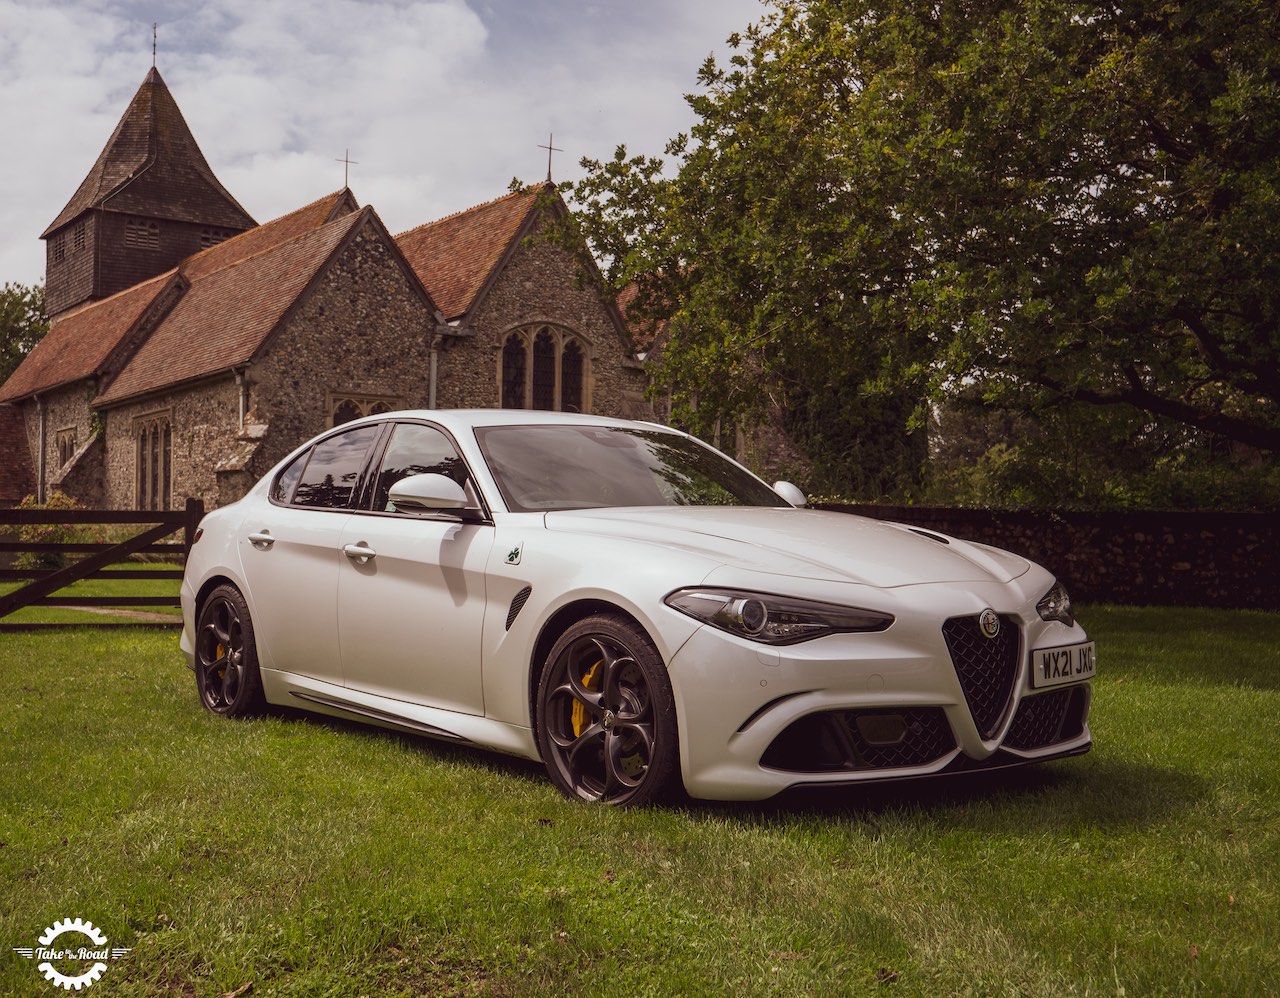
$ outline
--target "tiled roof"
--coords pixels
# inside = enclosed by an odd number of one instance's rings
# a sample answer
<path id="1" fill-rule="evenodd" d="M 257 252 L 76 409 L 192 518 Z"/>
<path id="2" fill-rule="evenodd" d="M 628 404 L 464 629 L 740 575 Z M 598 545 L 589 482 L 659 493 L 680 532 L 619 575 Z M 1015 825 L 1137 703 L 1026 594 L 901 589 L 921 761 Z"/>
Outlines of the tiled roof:
<path id="1" fill-rule="evenodd" d="M 0 389 L 0 401 L 18 398 L 59 385 L 101 373 L 104 362 L 127 337 L 149 305 L 156 300 L 178 273 L 194 285 L 222 270 L 315 231 L 332 220 L 356 210 L 355 197 L 344 188 L 280 218 L 243 233 L 183 261 L 179 269 L 95 303 L 56 321 L 50 331 Z M 195 338 L 202 343 L 210 338 L 204 332 Z"/>
<path id="2" fill-rule="evenodd" d="M 170 271 L 55 321 L 50 329 L 0 389 L 0 402 L 12 400 L 95 375 L 117 347 L 123 343 L 149 306 L 178 279 L 177 271 Z"/>
<path id="3" fill-rule="evenodd" d="M 107 404 L 230 369 L 249 361 L 346 237 L 373 214 L 368 207 L 339 218 L 269 249 L 206 274 L 196 280 L 95 403 Z"/>
<path id="4" fill-rule="evenodd" d="M 623 287 L 616 296 L 615 303 L 632 339 L 635 348 L 642 353 L 651 349 L 665 331 L 667 324 L 666 320 L 657 320 L 635 314 L 632 309 L 639 293 L 639 284 L 633 280 Z"/>
<path id="5" fill-rule="evenodd" d="M 286 215 L 249 230 L 184 260 L 181 265 L 182 274 L 193 282 L 230 264 L 284 243 L 316 229 L 338 217 L 356 211 L 359 205 L 351 191 L 345 188 L 317 200 Z"/>
<path id="6" fill-rule="evenodd" d="M 136 93 L 87 177 L 62 211 L 41 236 L 45 238 L 86 211 L 96 208 L 241 230 L 256 223 L 214 176 L 159 71 L 153 67 Z"/>
<path id="7" fill-rule="evenodd" d="M 469 312 L 536 205 L 539 197 L 554 187 L 541 185 L 505 196 L 400 234 L 396 240 L 409 263 L 446 319 L 455 320 Z"/>
<path id="8" fill-rule="evenodd" d="M 0 502 L 15 503 L 35 492 L 35 480 L 32 472 L 27 435 L 21 409 L 14 405 L 0 405 Z"/>

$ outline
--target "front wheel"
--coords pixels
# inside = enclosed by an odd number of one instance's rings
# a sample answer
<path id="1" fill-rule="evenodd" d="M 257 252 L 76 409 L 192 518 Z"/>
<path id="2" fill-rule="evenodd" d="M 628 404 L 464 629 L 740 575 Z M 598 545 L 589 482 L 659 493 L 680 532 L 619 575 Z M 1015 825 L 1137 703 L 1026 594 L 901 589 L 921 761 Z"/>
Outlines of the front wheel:
<path id="1" fill-rule="evenodd" d="M 538 743 L 552 781 L 569 797 L 621 805 L 638 805 L 660 799 L 673 789 L 679 773 L 678 739 L 674 700 L 667 671 L 657 650 L 641 628 L 621 616 L 602 614 L 586 618 L 569 628 L 551 650 L 539 684 L 537 700 Z"/>
<path id="2" fill-rule="evenodd" d="M 260 714 L 266 706 L 257 659 L 253 625 L 244 596 L 234 586 L 224 585 L 214 589 L 201 608 L 195 642 L 195 668 L 198 693 L 205 708 L 222 716 L 243 717 Z"/>

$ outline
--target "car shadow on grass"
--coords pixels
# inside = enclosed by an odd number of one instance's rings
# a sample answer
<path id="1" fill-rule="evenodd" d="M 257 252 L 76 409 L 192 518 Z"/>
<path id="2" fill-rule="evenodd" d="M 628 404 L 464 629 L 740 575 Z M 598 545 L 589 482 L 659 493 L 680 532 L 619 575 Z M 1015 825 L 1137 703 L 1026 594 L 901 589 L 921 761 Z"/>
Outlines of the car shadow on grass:
<path id="1" fill-rule="evenodd" d="M 763 801 L 702 801 L 679 794 L 664 806 L 698 821 L 734 818 L 746 823 L 775 823 L 801 817 L 865 820 L 885 815 L 909 813 L 955 821 L 974 820 L 1030 831 L 1078 828 L 1126 828 L 1158 824 L 1197 805 L 1210 790 L 1209 781 L 1191 772 L 1097 753 L 1081 758 L 988 772 L 969 772 L 897 781 L 888 780 L 850 786 L 796 787 Z M 543 764 L 469 745 L 452 743 L 356 721 L 290 708 L 277 708 L 272 714 L 294 723 L 325 726 L 348 737 L 386 740 L 438 760 L 471 767 L 499 777 L 544 786 L 554 794 Z"/>
<path id="2" fill-rule="evenodd" d="M 988 772 L 977 772 L 829 788 L 797 787 L 762 802 L 691 802 L 686 806 L 691 816 L 720 819 L 733 814 L 747 821 L 772 823 L 800 816 L 866 819 L 900 813 L 1006 827 L 1008 831 L 1066 831 L 1073 828 L 1124 828 L 1157 825 L 1198 805 L 1210 790 L 1208 779 L 1170 766 L 1160 766 L 1127 759 L 1095 757 Z"/>

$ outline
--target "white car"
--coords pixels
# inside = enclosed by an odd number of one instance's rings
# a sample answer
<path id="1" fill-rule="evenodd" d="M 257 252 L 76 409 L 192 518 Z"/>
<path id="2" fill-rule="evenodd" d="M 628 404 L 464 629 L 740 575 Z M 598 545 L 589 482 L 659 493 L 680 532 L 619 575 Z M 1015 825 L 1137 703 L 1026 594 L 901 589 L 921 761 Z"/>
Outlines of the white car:
<path id="1" fill-rule="evenodd" d="M 183 642 L 204 707 L 229 717 L 247 716 L 277 703 L 540 759 L 565 795 L 620 804 L 648 803 L 680 788 L 701 799 L 761 799 L 794 786 L 839 785 L 1034 762 L 1086 752 L 1094 651 L 1061 585 L 1044 569 L 1014 554 L 903 525 L 807 508 L 794 485 L 768 485 L 700 440 L 662 426 L 592 416 L 497 410 L 393 412 L 340 425 L 298 448 L 238 502 L 207 514 L 195 536 L 182 589 Z"/>

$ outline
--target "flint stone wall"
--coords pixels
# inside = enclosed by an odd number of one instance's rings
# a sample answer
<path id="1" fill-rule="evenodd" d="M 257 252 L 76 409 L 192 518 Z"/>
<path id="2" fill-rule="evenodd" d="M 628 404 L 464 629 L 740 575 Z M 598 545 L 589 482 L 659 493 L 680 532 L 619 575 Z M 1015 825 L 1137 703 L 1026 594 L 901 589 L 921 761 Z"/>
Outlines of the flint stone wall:
<path id="1" fill-rule="evenodd" d="M 1192 606 L 1280 610 L 1280 517 L 1263 513 L 1155 511 L 1090 513 L 1078 512 L 1010 511 L 876 505 L 818 504 L 820 508 L 891 520 L 1010 550 L 1040 564 L 1064 581 L 1074 601 L 1145 605 Z"/>

